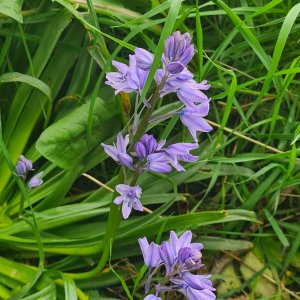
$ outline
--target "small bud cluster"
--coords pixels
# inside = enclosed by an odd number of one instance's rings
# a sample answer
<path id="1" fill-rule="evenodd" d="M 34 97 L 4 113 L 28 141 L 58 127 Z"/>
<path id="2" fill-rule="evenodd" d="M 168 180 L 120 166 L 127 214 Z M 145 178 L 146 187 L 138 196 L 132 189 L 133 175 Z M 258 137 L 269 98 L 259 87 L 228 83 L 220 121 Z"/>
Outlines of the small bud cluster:
<path id="1" fill-rule="evenodd" d="M 190 300 L 197 300 L 201 299 L 206 300 L 212 300 L 216 299 L 214 292 L 215 290 L 212 286 L 212 282 L 208 279 L 211 275 L 197 275 L 190 273 L 200 269 L 203 265 L 201 261 L 202 255 L 201 251 L 204 246 L 200 243 L 191 243 L 192 235 L 191 231 L 185 231 L 179 238 L 174 231 L 170 231 L 170 241 L 168 242 L 164 241 L 160 246 L 152 242 L 149 244 L 146 237 L 138 240 L 144 259 L 145 264 L 149 267 L 149 274 L 145 289 L 146 294 L 150 291 L 152 277 L 159 271 L 161 267 L 164 267 L 165 271 L 164 279 L 159 283 L 155 285 L 155 294 L 150 294 L 145 297 L 144 300 L 161 300 L 158 294 L 175 290 L 183 294 Z"/>
<path id="2" fill-rule="evenodd" d="M 24 181 L 26 180 L 27 174 L 30 171 L 34 171 L 33 166 L 31 161 L 27 159 L 22 155 L 21 154 L 15 168 L 16 174 L 19 177 Z M 41 178 L 43 174 L 43 171 L 35 175 L 28 181 L 27 185 L 29 189 L 35 188 L 39 186 L 43 183 L 43 180 Z"/>

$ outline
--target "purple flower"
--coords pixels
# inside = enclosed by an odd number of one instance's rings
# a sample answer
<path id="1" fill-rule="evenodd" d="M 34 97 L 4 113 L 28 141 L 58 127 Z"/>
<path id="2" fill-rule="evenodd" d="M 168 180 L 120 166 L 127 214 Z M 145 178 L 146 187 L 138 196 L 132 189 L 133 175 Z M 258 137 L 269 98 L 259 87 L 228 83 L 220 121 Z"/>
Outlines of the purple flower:
<path id="1" fill-rule="evenodd" d="M 137 155 L 140 160 L 144 159 L 149 155 L 161 149 L 165 143 L 166 141 L 164 140 L 158 143 L 157 142 L 153 135 L 144 134 L 140 140 L 139 142 L 135 143 L 134 148 Z"/>
<path id="2" fill-rule="evenodd" d="M 192 150 L 198 148 L 198 144 L 184 143 L 179 143 L 173 144 L 163 149 L 162 147 L 166 141 L 161 141 L 156 150 L 157 152 L 151 154 L 147 156 L 147 163 L 141 169 L 145 169 L 160 173 L 168 173 L 172 171 L 172 167 L 179 171 L 186 171 L 178 161 L 191 162 L 195 162 L 198 158 L 198 156 L 193 156 L 188 152 Z M 147 151 L 140 151 L 140 155 L 144 155 L 141 157 L 146 157 Z M 140 146 L 142 150 L 142 146 L 140 145 Z"/>
<path id="3" fill-rule="evenodd" d="M 181 267 L 180 272 L 184 272 L 187 270 L 191 270 L 198 269 L 202 266 L 201 261 L 202 254 L 199 250 L 195 249 L 193 249 L 190 247 L 184 247 L 180 249 L 178 253 L 178 259 L 181 264 Z"/>
<path id="4" fill-rule="evenodd" d="M 168 162 L 178 171 L 185 171 L 185 170 L 179 162 L 180 161 L 191 162 L 195 162 L 198 158 L 198 156 L 193 156 L 188 152 L 192 150 L 198 148 L 198 144 L 186 143 L 176 143 L 162 149 Z"/>
<path id="5" fill-rule="evenodd" d="M 198 290 L 194 289 L 187 285 L 185 287 L 184 285 L 183 292 L 185 296 L 186 296 L 188 300 L 212 300 L 216 299 L 216 295 L 210 290 L 205 289 L 203 290 Z"/>
<path id="6" fill-rule="evenodd" d="M 116 162 L 118 162 L 122 165 L 129 168 L 132 168 L 133 162 L 133 160 L 130 155 L 127 154 L 126 149 L 129 143 L 129 135 L 127 134 L 124 139 L 121 132 L 119 132 L 117 136 L 117 145 L 113 144 L 113 146 L 104 144 L 105 143 L 101 143 L 101 145 L 106 153 L 108 155 L 113 158 Z"/>
<path id="7" fill-rule="evenodd" d="M 201 103 L 210 101 L 209 100 L 209 98 L 200 90 L 207 90 L 211 87 L 210 86 L 207 82 L 208 81 L 202 81 L 201 83 L 197 83 L 195 80 L 191 79 L 182 83 L 177 90 L 177 95 L 180 100 L 186 105 L 192 105 L 196 103 Z"/>
<path id="8" fill-rule="evenodd" d="M 185 232 L 178 238 L 175 232 L 173 231 L 170 232 L 170 243 L 175 250 L 178 255 L 179 250 L 184 247 L 189 247 L 193 249 L 200 250 L 204 247 L 203 246 L 201 243 L 191 243 L 192 237 L 192 233 L 190 230 Z"/>
<path id="9" fill-rule="evenodd" d="M 137 64 L 136 59 L 134 55 L 129 55 L 129 67 L 125 64 L 115 61 L 112 62 L 113 66 L 115 66 L 118 70 L 118 72 L 109 72 L 106 76 L 107 80 L 105 84 L 109 85 L 116 90 L 115 95 L 122 91 L 127 93 L 136 92 L 140 92 L 144 85 L 149 72 L 142 69 L 137 68 Z"/>
<path id="10" fill-rule="evenodd" d="M 190 300 L 212 300 L 216 299 L 214 292 L 215 290 L 212 286 L 212 282 L 208 279 L 211 275 L 193 275 L 190 271 L 202 268 L 201 259 L 202 255 L 200 251 L 204 246 L 200 243 L 192 243 L 192 231 L 187 231 L 178 237 L 174 231 L 170 231 L 170 242 L 165 241 L 159 246 L 153 243 L 149 244 L 146 238 L 139 239 L 145 262 L 148 265 L 156 267 L 152 273 L 149 272 L 147 281 L 146 282 L 146 292 L 149 290 L 151 281 L 154 274 L 158 272 L 162 263 L 165 267 L 165 279 L 163 279 L 162 283 L 155 284 L 156 295 L 148 295 L 152 297 L 146 298 L 156 300 L 159 293 L 168 292 L 172 290 L 178 291 L 182 293 Z M 157 250 L 158 248 L 160 260 L 158 256 Z"/>
<path id="11" fill-rule="evenodd" d="M 171 62 L 167 64 L 166 69 L 168 73 L 173 74 L 177 74 L 181 72 L 185 69 L 185 66 L 180 62 Z"/>
<path id="12" fill-rule="evenodd" d="M 42 185 L 43 181 L 41 178 L 43 174 L 43 171 L 41 171 L 41 172 L 37 174 L 30 179 L 28 183 L 28 187 L 30 188 L 34 188 L 39 186 Z"/>
<path id="13" fill-rule="evenodd" d="M 160 92 L 161 96 L 163 96 L 173 92 L 176 92 L 179 99 L 186 105 L 194 105 L 195 103 L 199 103 L 208 102 L 209 98 L 201 90 L 208 90 L 210 87 L 206 80 L 202 81 L 201 83 L 197 83 L 193 78 L 194 78 L 193 74 L 185 68 L 180 73 L 168 75 L 168 78 L 164 86 Z M 156 71 L 155 78 L 156 83 L 159 84 L 164 76 L 164 70 L 160 69 Z"/>
<path id="14" fill-rule="evenodd" d="M 139 186 L 133 187 L 124 184 L 120 184 L 116 186 L 116 188 L 117 192 L 121 195 L 114 200 L 114 203 L 118 205 L 122 204 L 122 210 L 123 218 L 126 219 L 128 218 L 132 210 L 132 208 L 139 211 L 143 211 L 143 207 L 140 201 L 140 197 L 142 193 L 142 189 Z"/>
<path id="15" fill-rule="evenodd" d="M 147 158 L 147 162 L 143 167 L 143 169 L 152 170 L 150 171 L 161 173 L 168 173 L 172 171 L 172 167 L 169 165 L 169 161 L 164 154 L 165 153 L 159 152 L 161 153 L 156 153 L 150 154 Z"/>
<path id="16" fill-rule="evenodd" d="M 147 296 L 143 299 L 146 300 L 160 300 L 162 299 L 158 296 L 153 294 L 151 294 Z"/>
<path id="17" fill-rule="evenodd" d="M 191 37 L 189 33 L 182 34 L 178 30 L 165 40 L 165 48 L 162 60 L 165 67 L 169 72 L 173 74 L 175 73 L 180 73 L 183 69 L 191 60 L 194 54 L 194 46 L 190 44 L 191 40 Z M 175 62 L 178 64 L 177 67 L 171 67 L 171 68 L 175 72 L 170 72 L 170 65 Z M 181 63 L 182 67 L 178 67 Z"/>
<path id="18" fill-rule="evenodd" d="M 195 275 L 188 272 L 183 274 L 182 278 L 188 286 L 189 285 L 191 288 L 199 290 L 203 290 L 205 289 L 214 291 L 215 290 L 212 286 L 212 282 L 211 281 L 207 279 L 208 277 L 209 279 L 210 275 Z"/>
<path id="19" fill-rule="evenodd" d="M 153 61 L 153 54 L 142 48 L 136 48 L 135 51 L 136 66 L 141 69 L 146 70 L 144 71 L 149 71 Z"/>
<path id="20" fill-rule="evenodd" d="M 165 240 L 159 248 L 159 253 L 162 260 L 165 266 L 166 270 L 166 276 L 170 275 L 174 270 L 174 267 L 177 260 L 176 249 L 175 249 L 171 246 L 169 242 L 165 242 Z"/>
<path id="21" fill-rule="evenodd" d="M 118 72 L 110 72 L 106 74 L 107 81 L 105 81 L 105 84 L 109 85 L 116 90 L 114 94 L 118 94 L 121 91 L 128 93 L 130 93 L 135 90 L 133 89 L 128 85 L 127 80 L 127 75 L 129 71 L 129 67 L 126 65 L 122 63 L 113 60 L 112 63 L 118 70 Z"/>
<path id="22" fill-rule="evenodd" d="M 16 167 L 16 174 L 20 177 L 25 177 L 26 173 L 31 170 L 33 170 L 32 162 L 24 157 L 23 155 L 20 155 Z"/>
<path id="23" fill-rule="evenodd" d="M 189 130 L 195 142 L 198 142 L 197 135 L 197 131 L 206 132 L 208 132 L 212 130 L 212 128 L 203 117 L 207 116 L 207 115 L 209 111 L 209 102 L 204 102 L 206 103 L 198 104 L 200 105 L 189 106 L 183 109 L 180 113 L 180 118 L 182 122 Z"/>
<path id="24" fill-rule="evenodd" d="M 138 240 L 143 256 L 145 264 L 149 267 L 157 267 L 162 261 L 159 254 L 159 246 L 156 244 L 152 242 L 149 244 L 146 237 L 138 239 Z"/>
<path id="25" fill-rule="evenodd" d="M 196 275 L 187 272 L 187 273 L 183 274 L 182 278 L 183 282 L 183 292 L 188 299 L 191 300 L 196 300 L 201 299 L 208 300 L 212 300 L 216 299 L 216 295 L 212 292 L 216 290 L 212 287 L 212 282 L 206 278 L 210 278 L 210 275 Z"/>
<path id="26" fill-rule="evenodd" d="M 172 92 L 176 92 L 185 82 L 194 78 L 194 75 L 189 71 L 185 68 L 183 71 L 178 74 L 169 74 L 166 82 L 163 88 L 160 92 L 162 96 Z M 161 84 L 160 83 L 165 73 L 163 69 L 158 69 L 155 74 L 155 80 L 157 84 Z"/>

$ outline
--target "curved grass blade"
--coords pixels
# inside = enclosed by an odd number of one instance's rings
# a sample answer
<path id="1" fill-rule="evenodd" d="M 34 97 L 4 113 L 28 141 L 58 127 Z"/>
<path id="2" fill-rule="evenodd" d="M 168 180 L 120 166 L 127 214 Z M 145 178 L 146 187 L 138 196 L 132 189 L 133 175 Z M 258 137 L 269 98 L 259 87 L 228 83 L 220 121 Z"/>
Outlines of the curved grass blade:
<path id="1" fill-rule="evenodd" d="M 43 93 L 51 100 L 51 91 L 48 85 L 43 82 L 42 80 L 32 77 L 32 76 L 16 72 L 9 72 L 11 73 L 6 73 L 0 76 L 0 83 L 22 82 L 23 82 L 39 90 Z"/>

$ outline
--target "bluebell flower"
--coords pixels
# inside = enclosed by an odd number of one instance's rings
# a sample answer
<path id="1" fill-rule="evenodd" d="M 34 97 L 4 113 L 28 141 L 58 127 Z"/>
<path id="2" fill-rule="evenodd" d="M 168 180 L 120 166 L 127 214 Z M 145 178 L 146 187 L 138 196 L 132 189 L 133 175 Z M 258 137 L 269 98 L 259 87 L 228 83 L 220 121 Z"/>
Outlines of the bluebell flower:
<path id="1" fill-rule="evenodd" d="M 162 149 L 168 162 L 178 171 L 185 171 L 185 170 L 179 162 L 180 161 L 191 162 L 195 162 L 198 158 L 198 156 L 194 156 L 189 153 L 190 151 L 199 147 L 198 144 L 186 143 L 176 143 Z"/>
<path id="2" fill-rule="evenodd" d="M 192 105 L 196 103 L 201 103 L 210 101 L 209 100 L 209 98 L 200 90 L 206 90 L 210 88 L 210 85 L 206 83 L 208 81 L 202 81 L 201 83 L 197 83 L 195 80 L 191 79 L 191 80 L 186 81 L 180 85 L 176 91 L 178 98 L 186 105 Z"/>
<path id="3" fill-rule="evenodd" d="M 159 254 L 159 246 L 153 242 L 150 243 L 150 246 L 146 237 L 139 239 L 138 240 L 143 256 L 145 264 L 149 267 L 157 267 L 162 261 Z"/>
<path id="4" fill-rule="evenodd" d="M 181 34 L 178 30 L 171 35 L 171 36 L 166 39 L 165 44 L 165 48 L 162 59 L 163 64 L 166 69 L 171 73 L 173 74 L 181 72 L 185 66 L 189 63 L 192 58 L 194 54 L 194 47 L 191 43 L 191 37 L 189 33 Z M 176 68 L 174 64 L 178 64 Z M 170 68 L 173 63 L 174 66 Z M 172 68 L 173 72 L 170 72 Z"/>
<path id="5" fill-rule="evenodd" d="M 208 300 L 213 300 L 217 298 L 213 292 L 216 289 L 212 287 L 212 283 L 208 278 L 211 276 L 207 275 L 195 275 L 188 272 L 182 275 L 182 286 L 184 295 L 190 300 L 197 300 L 201 299 Z"/>
<path id="6" fill-rule="evenodd" d="M 129 67 L 125 64 L 118 62 L 114 60 L 112 63 L 118 70 L 118 72 L 110 72 L 106 74 L 107 81 L 105 81 L 105 84 L 109 85 L 116 90 L 115 95 L 122 91 L 126 93 L 136 92 L 140 92 L 142 90 L 148 75 L 148 71 L 138 68 L 136 64 L 137 63 L 134 55 L 129 55 Z"/>
<path id="7" fill-rule="evenodd" d="M 203 117 L 207 116 L 209 111 L 209 102 L 207 102 L 197 105 L 189 106 L 185 107 L 179 114 L 182 122 L 189 130 L 195 142 L 198 142 L 197 133 L 197 131 L 204 132 L 208 132 L 212 130 L 212 128 Z"/>
<path id="8" fill-rule="evenodd" d="M 143 207 L 140 201 L 140 197 L 142 193 L 142 189 L 138 186 L 131 187 L 131 186 L 124 184 L 120 184 L 116 186 L 117 193 L 118 192 L 121 196 L 117 197 L 114 201 L 115 204 L 120 205 L 122 204 L 122 210 L 123 218 L 126 219 L 128 218 L 132 210 L 132 208 L 139 211 L 143 211 Z"/>
<path id="9" fill-rule="evenodd" d="M 148 279 L 146 285 L 148 285 L 146 292 L 150 286 L 149 282 L 151 281 L 153 275 L 158 271 L 160 266 L 164 266 L 166 271 L 165 274 L 165 278 L 162 285 L 161 283 L 155 284 L 156 294 L 146 299 L 156 299 L 160 293 L 168 292 L 174 290 L 182 293 L 186 296 L 188 300 L 212 300 L 216 299 L 214 292 L 215 290 L 212 285 L 212 282 L 208 279 L 211 275 L 195 275 L 189 272 L 202 268 L 201 259 L 202 257 L 201 250 L 204 246 L 200 243 L 192 243 L 192 231 L 187 231 L 178 237 L 174 231 L 170 231 L 170 241 L 168 242 L 164 241 L 160 246 L 153 244 L 153 252 L 151 255 L 149 243 L 146 238 L 139 239 L 145 262 L 148 266 L 151 265 L 148 261 L 156 261 L 152 264 L 157 268 L 151 273 L 149 273 Z M 157 246 L 161 260 L 160 262 L 157 253 Z"/>
<path id="10" fill-rule="evenodd" d="M 121 132 L 119 132 L 117 136 L 117 143 L 112 146 L 101 143 L 101 145 L 106 153 L 108 155 L 112 158 L 117 162 L 118 162 L 122 165 L 129 168 L 132 168 L 133 162 L 133 160 L 131 156 L 127 154 L 127 150 L 126 149 L 129 143 L 129 135 L 127 134 L 124 139 Z"/>
<path id="11" fill-rule="evenodd" d="M 23 155 L 20 155 L 18 161 L 16 165 L 16 174 L 20 177 L 26 177 L 27 172 L 33 170 L 32 162 L 24 157 Z"/>
<path id="12" fill-rule="evenodd" d="M 162 174 L 171 172 L 172 171 L 172 167 L 169 165 L 169 161 L 164 154 L 164 153 L 159 152 L 161 153 L 155 153 L 148 155 L 146 164 L 142 167 L 144 169 L 154 171 L 152 172 L 162 173 Z"/>
<path id="13" fill-rule="evenodd" d="M 161 97 L 170 93 L 176 92 L 179 99 L 186 105 L 193 105 L 199 103 L 208 102 L 209 99 L 202 91 L 208 90 L 210 87 L 206 80 L 202 81 L 201 83 L 197 83 L 193 78 L 194 78 L 193 74 L 185 68 L 181 73 L 168 75 L 168 77 L 164 86 L 160 91 Z M 155 79 L 156 83 L 159 85 L 165 73 L 162 69 L 156 70 Z"/>
<path id="14" fill-rule="evenodd" d="M 34 188 L 39 186 L 42 185 L 43 181 L 41 178 L 43 174 L 43 171 L 40 172 L 31 178 L 28 183 L 28 187 L 30 188 Z"/>
<path id="15" fill-rule="evenodd" d="M 149 155 L 155 152 L 155 151 L 159 151 L 163 147 L 166 142 L 167 141 L 163 140 L 158 143 L 154 137 L 152 136 L 154 135 L 145 134 L 141 137 L 140 141 L 136 142 L 134 146 L 135 152 L 140 160 L 142 160 L 146 158 Z"/>
<path id="16" fill-rule="evenodd" d="M 172 167 L 179 171 L 185 171 L 184 167 L 178 162 L 182 161 L 187 162 L 195 162 L 198 158 L 198 156 L 194 156 L 189 153 L 192 150 L 198 148 L 198 144 L 186 143 L 180 143 L 172 144 L 165 148 L 162 148 L 163 143 L 157 148 L 157 152 L 151 154 L 147 156 L 147 161 L 142 167 L 142 169 L 145 169 L 160 173 L 168 173 L 172 171 Z"/>
<path id="17" fill-rule="evenodd" d="M 153 54 L 142 48 L 135 48 L 135 53 L 136 65 L 137 67 L 146 71 L 149 71 L 151 67 L 153 60 Z"/>
<path id="18" fill-rule="evenodd" d="M 171 274 L 174 270 L 175 263 L 177 262 L 177 257 L 175 249 L 173 248 L 172 247 L 169 242 L 164 241 L 159 248 L 159 253 L 162 260 L 166 269 L 166 274 L 167 276 Z"/>

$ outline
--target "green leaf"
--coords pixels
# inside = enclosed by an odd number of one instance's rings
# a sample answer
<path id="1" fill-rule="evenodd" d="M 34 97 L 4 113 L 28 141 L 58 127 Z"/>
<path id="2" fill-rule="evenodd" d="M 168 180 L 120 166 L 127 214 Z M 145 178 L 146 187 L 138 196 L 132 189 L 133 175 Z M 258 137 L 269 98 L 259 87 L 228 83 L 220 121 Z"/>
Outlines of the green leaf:
<path id="1" fill-rule="evenodd" d="M 102 99 L 97 98 L 97 99 L 93 113 L 93 134 L 89 144 L 87 143 L 86 134 L 87 122 L 89 110 L 89 103 L 85 104 L 78 108 L 68 115 L 56 122 L 45 130 L 37 141 L 36 146 L 39 152 L 49 160 L 60 167 L 65 169 L 69 169 L 78 164 L 83 164 L 88 153 L 96 147 L 98 147 L 101 152 L 100 143 L 111 134 L 113 129 L 111 125 L 112 118 L 116 113 L 112 104 L 105 103 Z"/>
<path id="2" fill-rule="evenodd" d="M 23 0 L 0 0 L 0 13 L 8 16 L 12 18 L 21 23 L 23 23 L 23 18 L 21 13 L 22 3 L 23 5 Z"/>

